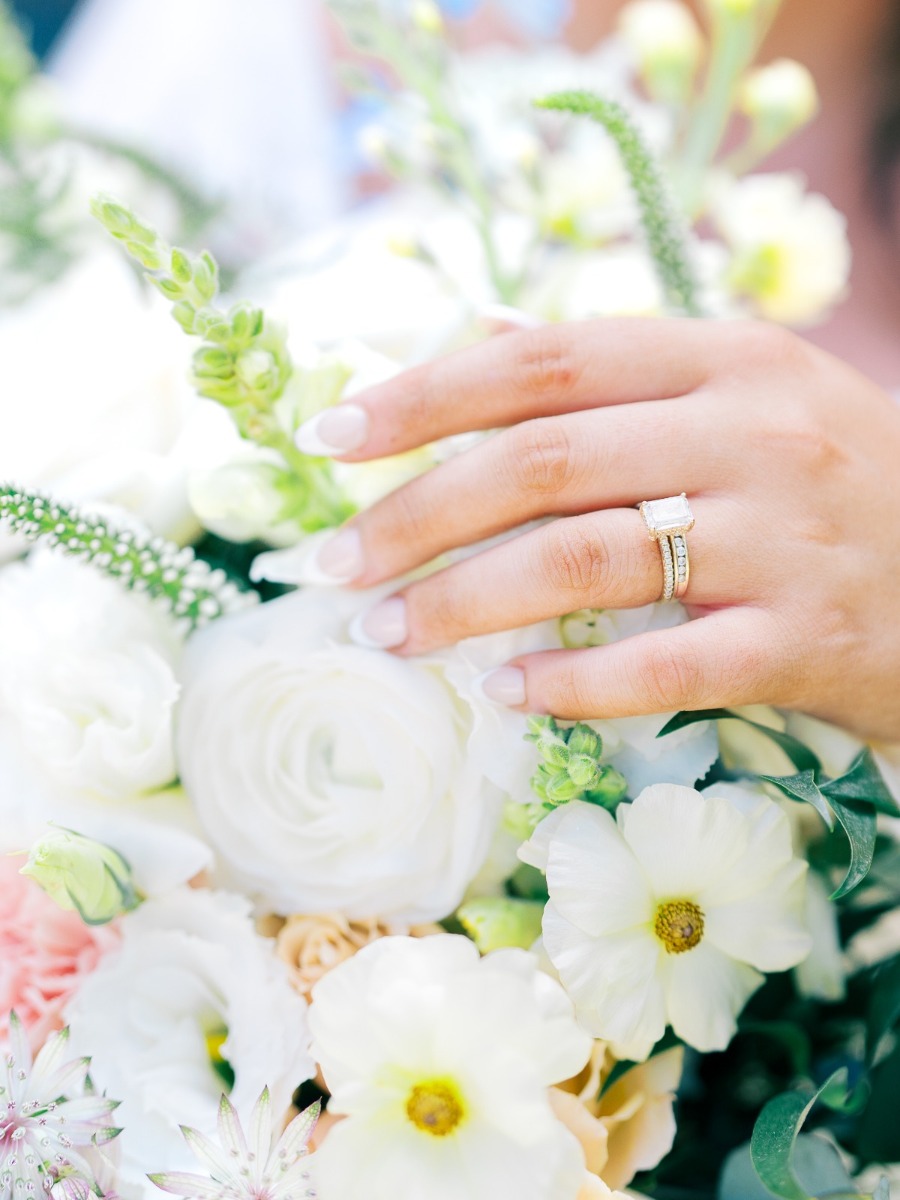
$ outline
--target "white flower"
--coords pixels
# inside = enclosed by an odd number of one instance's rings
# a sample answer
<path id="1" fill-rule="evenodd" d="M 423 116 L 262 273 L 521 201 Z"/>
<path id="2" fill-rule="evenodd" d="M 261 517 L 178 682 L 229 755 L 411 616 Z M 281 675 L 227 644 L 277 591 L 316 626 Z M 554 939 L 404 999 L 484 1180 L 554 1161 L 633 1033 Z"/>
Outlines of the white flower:
<path id="1" fill-rule="evenodd" d="M 143 599 L 80 563 L 43 550 L 0 572 L 0 709 L 34 759 L 56 786 L 75 794 L 120 800 L 170 784 L 176 774 L 173 741 L 173 713 L 179 690 L 176 672 L 181 644 L 169 619 Z"/>
<path id="2" fill-rule="evenodd" d="M 763 317 L 792 325 L 806 325 L 818 319 L 843 295 L 850 271 L 850 252 L 845 219 L 822 195 L 805 193 L 801 177 L 789 174 L 753 175 L 712 188 L 710 211 L 733 256 L 727 279 L 735 293 L 749 298 Z"/>
<path id="3" fill-rule="evenodd" d="M 598 646 L 630 636 L 683 623 L 687 618 L 681 606 L 658 604 L 630 610 L 606 611 L 585 610 L 558 621 L 549 621 L 511 632 L 470 639 L 460 644 L 457 654 L 448 662 L 448 673 L 476 712 L 476 722 L 470 750 L 488 777 L 516 800 L 524 802 L 534 798 L 528 783 L 538 764 L 532 744 L 523 741 L 527 728 L 524 715 L 488 703 L 471 684 L 474 676 L 524 653 L 578 646 Z M 691 725 L 660 739 L 657 735 L 674 713 L 586 722 L 603 738 L 604 761 L 609 761 L 627 778 L 631 796 L 660 779 L 682 784 L 693 784 L 707 772 L 719 753 L 715 728 L 705 722 Z"/>
<path id="4" fill-rule="evenodd" d="M 818 108 L 818 98 L 814 80 L 808 69 L 800 63 L 789 59 L 780 59 L 749 73 L 742 82 L 739 95 L 739 108 L 756 123 L 755 137 L 766 145 L 773 145 L 813 118 Z"/>
<path id="5" fill-rule="evenodd" d="M 221 1098 L 217 1123 L 218 1145 L 197 1130 L 186 1127 L 182 1132 L 197 1157 L 209 1171 L 209 1176 L 180 1173 L 151 1174 L 150 1179 L 162 1190 L 194 1200 L 316 1200 L 310 1181 L 307 1145 L 315 1127 L 320 1108 L 318 1102 L 294 1118 L 279 1138 L 273 1124 L 272 1107 L 268 1089 L 264 1089 L 254 1107 L 246 1135 L 236 1109 L 224 1094 Z"/>
<path id="6" fill-rule="evenodd" d="M 92 1074 L 97 1084 L 122 1098 L 121 1178 L 132 1185 L 161 1164 L 173 1169 L 190 1166 L 190 1158 L 179 1131 L 179 1124 L 190 1124 L 208 1133 L 213 1131 L 223 1082 L 214 1065 L 226 1063 L 235 1076 L 231 1097 L 237 1109 L 248 1108 L 266 1085 L 277 1113 L 286 1113 L 294 1089 L 313 1072 L 306 1021 L 306 1003 L 294 991 L 270 941 L 256 934 L 244 900 L 226 894 L 183 888 L 147 902 L 121 920 L 122 942 L 86 980 L 67 1009 L 73 1043 L 93 1057 Z"/>
<path id="7" fill-rule="evenodd" d="M 468 750 L 473 718 L 439 660 L 403 660 L 388 653 L 349 645 L 348 622 L 373 599 L 331 589 L 305 589 L 233 619 L 223 619 L 192 638 L 185 661 L 185 691 L 180 713 L 178 741 L 181 776 L 230 879 L 277 912 L 340 911 L 350 916 L 379 916 L 414 922 L 442 917 L 454 908 L 485 855 L 499 797 Z"/>
<path id="8" fill-rule="evenodd" d="M 31 486 L 46 486 L 64 500 L 102 499 L 119 504 L 139 514 L 158 533 L 179 538 L 190 535 L 196 527 L 187 505 L 182 440 L 195 413 L 196 399 L 185 378 L 191 346 L 165 311 L 166 305 L 139 284 L 117 250 L 89 258 L 68 272 L 62 282 L 38 293 L 27 304 L 0 319 L 0 358 L 4 363 L 4 394 L 0 406 L 4 434 L 0 446 L 0 476 Z M 9 539 L 0 533 L 0 558 Z"/>
<path id="9" fill-rule="evenodd" d="M 0 1193 L 5 1197 L 36 1197 L 46 1193 L 60 1170 L 69 1169 L 93 1184 L 94 1175 L 90 1159 L 93 1148 L 113 1139 L 120 1131 L 111 1124 L 116 1102 L 94 1093 L 88 1078 L 89 1061 L 82 1058 L 66 1060 L 63 1056 L 68 1046 L 68 1029 L 51 1035 L 33 1061 L 24 1028 L 13 1013 L 10 1023 L 10 1043 L 2 1049 L 5 1070 L 0 1073 Z"/>
<path id="10" fill-rule="evenodd" d="M 590 1052 L 590 1039 L 576 1026 L 570 1003 L 560 986 L 537 970 L 534 956 L 519 950 L 497 951 L 480 960 L 476 947 L 465 938 L 447 935 L 422 939 L 386 938 L 367 947 L 330 973 L 315 987 L 310 1017 L 316 1054 L 332 1097 L 328 1110 L 348 1116 L 333 1127 L 314 1161 L 320 1200 L 365 1196 L 370 1200 L 456 1200 L 575 1200 L 585 1167 L 579 1146 L 550 1110 L 547 1087 L 580 1071 Z"/>
<path id="11" fill-rule="evenodd" d="M 763 980 L 761 972 L 786 970 L 803 960 L 811 945 L 802 923 L 806 863 L 793 857 L 789 821 L 780 807 L 766 797 L 721 784 L 706 792 L 660 783 L 643 791 L 632 804 L 620 804 L 616 819 L 603 809 L 581 802 L 570 803 L 546 817 L 519 856 L 546 872 L 549 897 L 543 924 L 543 944 L 584 1025 L 596 1036 L 611 1041 L 618 1057 L 644 1059 L 669 1024 L 686 1043 L 704 1052 L 724 1048 L 734 1034 L 737 1014 Z"/>
<path id="12" fill-rule="evenodd" d="M 679 0 L 636 0 L 623 8 L 619 21 L 619 31 L 635 59 L 652 95 L 664 101 L 676 102 L 682 99 L 693 80 L 703 52 L 703 42 L 697 23 L 687 6 Z"/>

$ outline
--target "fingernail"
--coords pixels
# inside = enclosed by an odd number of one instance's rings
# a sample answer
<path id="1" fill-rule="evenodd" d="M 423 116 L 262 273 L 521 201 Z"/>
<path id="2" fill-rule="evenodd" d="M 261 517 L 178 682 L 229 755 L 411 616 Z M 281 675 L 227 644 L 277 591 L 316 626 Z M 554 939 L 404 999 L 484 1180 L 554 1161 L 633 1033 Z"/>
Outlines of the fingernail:
<path id="1" fill-rule="evenodd" d="M 474 682 L 474 689 L 491 702 L 509 707 L 523 706 L 526 702 L 525 672 L 519 668 L 511 667 L 501 667 L 489 671 L 479 676 Z"/>
<path id="2" fill-rule="evenodd" d="M 359 404 L 343 403 L 323 411 L 306 421 L 295 434 L 295 443 L 302 452 L 317 456 L 333 456 L 356 450 L 366 443 L 369 432 L 369 415 Z"/>
<path id="3" fill-rule="evenodd" d="M 366 612 L 358 614 L 350 625 L 349 634 L 352 641 L 358 645 L 369 648 L 389 649 L 402 645 L 408 638 L 406 603 L 402 597 L 391 597 L 382 601 Z"/>
<path id="4" fill-rule="evenodd" d="M 338 532 L 323 543 L 315 554 L 310 566 L 311 572 L 318 573 L 327 582 L 348 583 L 362 575 L 365 568 L 365 564 L 360 535 L 356 528 L 347 528 Z"/>

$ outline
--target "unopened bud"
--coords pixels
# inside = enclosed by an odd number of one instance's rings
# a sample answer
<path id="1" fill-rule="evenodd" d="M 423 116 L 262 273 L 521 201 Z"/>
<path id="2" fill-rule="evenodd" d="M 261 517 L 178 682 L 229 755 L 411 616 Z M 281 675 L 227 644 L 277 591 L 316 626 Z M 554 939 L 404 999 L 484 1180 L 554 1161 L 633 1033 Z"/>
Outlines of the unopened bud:
<path id="1" fill-rule="evenodd" d="M 128 864 L 113 848 L 69 830 L 53 828 L 32 846 L 28 860 L 20 873 L 34 879 L 62 909 L 77 911 L 87 924 L 102 924 L 135 907 L 139 901 Z"/>
<path id="2" fill-rule="evenodd" d="M 688 8 L 678 0 L 636 0 L 622 11 L 619 23 L 619 31 L 635 59 L 639 73 L 652 97 L 667 103 L 676 103 L 683 100 L 693 84 L 703 52 L 703 41 L 698 25 Z"/>
<path id="3" fill-rule="evenodd" d="M 177 248 L 173 248 L 171 253 L 170 264 L 171 275 L 180 283 L 185 284 L 190 282 L 193 274 L 190 260 L 187 254 L 182 250 Z"/>
<path id="4" fill-rule="evenodd" d="M 565 771 L 572 782 L 582 791 L 591 789 L 599 781 L 600 772 L 596 762 L 593 758 L 586 755 L 575 755 L 570 758 Z"/>
<path id="5" fill-rule="evenodd" d="M 586 755 L 594 759 L 600 758 L 602 751 L 602 738 L 595 731 L 585 724 L 580 722 L 573 727 L 569 733 L 567 741 L 569 751 L 574 755 Z"/>
<path id="6" fill-rule="evenodd" d="M 739 109 L 754 123 L 753 137 L 757 145 L 764 149 L 772 148 L 812 119 L 818 110 L 818 95 L 812 75 L 801 63 L 788 59 L 782 59 L 748 73 L 741 87 L 738 99 Z"/>
<path id="7" fill-rule="evenodd" d="M 538 901 L 501 897 L 481 897 L 466 902 L 457 911 L 457 918 L 483 955 L 497 949 L 512 947 L 529 949 L 541 935 L 542 920 L 544 905 Z"/>

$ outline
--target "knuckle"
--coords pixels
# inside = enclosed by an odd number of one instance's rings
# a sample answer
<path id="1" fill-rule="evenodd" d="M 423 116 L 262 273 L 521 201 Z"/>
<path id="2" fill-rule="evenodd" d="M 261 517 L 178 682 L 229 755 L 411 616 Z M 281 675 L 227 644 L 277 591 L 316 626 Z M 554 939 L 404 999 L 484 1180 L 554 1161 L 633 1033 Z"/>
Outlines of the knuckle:
<path id="1" fill-rule="evenodd" d="M 607 552 L 600 539 L 591 536 L 587 531 L 575 525 L 561 532 L 554 527 L 552 536 L 548 537 L 544 566 L 545 576 L 551 589 L 585 598 L 596 597 L 601 591 L 608 574 L 609 561 Z"/>
<path id="2" fill-rule="evenodd" d="M 636 684 L 643 706 L 649 711 L 660 713 L 684 706 L 700 697 L 703 675 L 699 661 L 694 654 L 681 648 L 659 647 L 642 665 Z"/>
<path id="3" fill-rule="evenodd" d="M 737 338 L 742 359 L 751 359 L 759 362 L 768 367 L 778 367 L 803 361 L 805 357 L 805 345 L 800 338 L 780 326 L 762 321 L 748 320 L 735 323 L 734 333 Z"/>
<path id="4" fill-rule="evenodd" d="M 515 490 L 546 495 L 552 495 L 561 492 L 572 482 L 575 468 L 573 450 L 568 436 L 560 423 L 551 419 L 527 422 L 510 431 L 509 456 L 509 469 Z"/>
<path id="5" fill-rule="evenodd" d="M 569 339 L 557 328 L 549 326 L 522 336 L 515 366 L 516 382 L 520 391 L 532 396 L 565 395 L 571 392 L 579 380 L 581 372 Z"/>

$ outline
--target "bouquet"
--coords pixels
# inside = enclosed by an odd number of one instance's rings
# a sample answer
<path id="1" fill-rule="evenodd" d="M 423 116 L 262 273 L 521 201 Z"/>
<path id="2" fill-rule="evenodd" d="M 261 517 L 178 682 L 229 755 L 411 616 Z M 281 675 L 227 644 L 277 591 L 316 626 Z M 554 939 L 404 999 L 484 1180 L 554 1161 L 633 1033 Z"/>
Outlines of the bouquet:
<path id="1" fill-rule="evenodd" d="M 364 466 L 337 465 L 321 452 L 319 422 L 340 400 L 422 358 L 515 325 L 621 312 L 813 321 L 841 297 L 849 262 L 842 217 L 793 176 L 746 173 L 815 113 L 815 86 L 797 62 L 752 66 L 777 0 L 708 0 L 705 34 L 679 0 L 633 0 L 612 43 L 583 61 L 560 51 L 456 56 L 439 10 L 426 0 L 399 5 L 333 0 L 355 50 L 353 78 L 380 115 L 361 140 L 399 183 L 380 207 L 331 234 L 326 267 L 317 240 L 256 271 L 270 305 L 224 299 L 215 257 L 172 246 L 126 203 L 100 194 L 92 213 L 151 282 L 194 347 L 177 439 L 151 471 L 128 450 L 97 487 L 46 460 L 0 489 L 5 564 L 0 571 L 1 1042 L 0 1193 L 4 1197 L 319 1200 L 576 1200 L 637 1194 L 659 1200 L 854 1197 L 888 1200 L 900 1152 L 891 1096 L 900 1065 L 897 805 L 873 749 L 811 718 L 763 707 L 568 723 L 497 707 L 479 686 L 483 673 L 521 652 L 603 644 L 687 620 L 679 604 L 587 611 L 404 659 L 369 644 L 361 620 L 386 593 L 343 586 L 320 567 L 340 525 L 374 500 L 469 446 L 459 438 Z M 109 414 L 131 413 L 142 360 L 132 356 L 125 408 L 111 387 Z"/>

